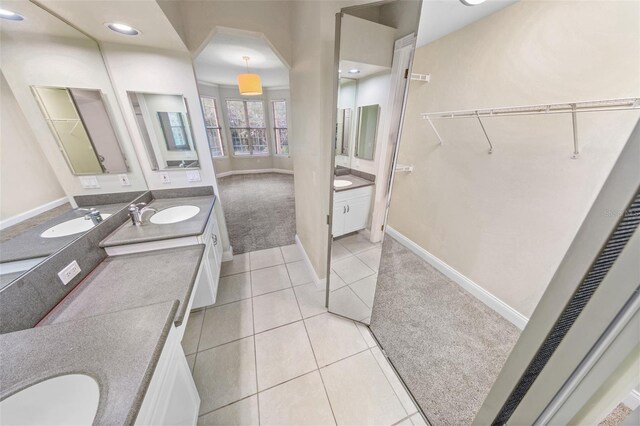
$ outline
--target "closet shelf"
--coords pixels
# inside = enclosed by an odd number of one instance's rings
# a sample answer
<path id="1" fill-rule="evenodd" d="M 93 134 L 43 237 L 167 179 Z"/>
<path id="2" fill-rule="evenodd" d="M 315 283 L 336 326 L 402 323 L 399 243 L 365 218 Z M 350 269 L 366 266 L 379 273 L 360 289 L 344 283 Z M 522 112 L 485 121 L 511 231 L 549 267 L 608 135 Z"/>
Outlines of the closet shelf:
<path id="1" fill-rule="evenodd" d="M 600 100 L 533 105 L 467 110 L 421 113 L 421 118 L 427 120 L 442 146 L 444 142 L 431 119 L 453 119 L 472 118 L 477 119 L 489 145 L 488 154 L 493 153 L 493 146 L 482 121 L 483 118 L 507 116 L 530 115 L 559 114 L 572 113 L 574 149 L 572 156 L 574 159 L 579 157 L 579 143 L 577 125 L 577 114 L 589 112 L 604 112 L 640 109 L 640 98 L 624 98 Z"/>

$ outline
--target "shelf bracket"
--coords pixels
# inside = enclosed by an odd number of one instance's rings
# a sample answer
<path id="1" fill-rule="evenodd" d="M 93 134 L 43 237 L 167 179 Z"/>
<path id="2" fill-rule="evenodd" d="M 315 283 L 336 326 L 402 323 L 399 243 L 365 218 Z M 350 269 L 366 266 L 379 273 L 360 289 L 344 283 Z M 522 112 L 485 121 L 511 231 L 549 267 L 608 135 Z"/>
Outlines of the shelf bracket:
<path id="1" fill-rule="evenodd" d="M 578 138 L 577 119 L 577 109 L 576 104 L 571 104 L 572 114 L 573 137 L 574 143 L 574 150 L 571 156 L 572 159 L 579 159 L 579 142 Z"/>
<path id="2" fill-rule="evenodd" d="M 488 153 L 491 154 L 492 154 L 493 150 L 493 146 L 489 137 L 487 133 L 480 117 L 478 111 L 476 111 L 475 114 L 478 121 L 486 138 L 489 145 L 489 149 Z"/>
<path id="3" fill-rule="evenodd" d="M 432 129 L 436 135 L 439 141 L 440 145 L 444 145 L 444 144 L 443 140 L 433 123 L 430 117 L 426 116 L 426 119 L 430 125 Z"/>

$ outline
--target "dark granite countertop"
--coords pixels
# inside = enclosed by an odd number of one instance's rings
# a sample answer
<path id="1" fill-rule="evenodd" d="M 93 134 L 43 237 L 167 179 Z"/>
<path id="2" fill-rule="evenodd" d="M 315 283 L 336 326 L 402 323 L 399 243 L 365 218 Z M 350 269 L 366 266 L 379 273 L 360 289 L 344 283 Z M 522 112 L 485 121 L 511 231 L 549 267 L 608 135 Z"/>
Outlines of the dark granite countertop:
<path id="1" fill-rule="evenodd" d="M 346 180 L 352 182 L 352 185 L 346 187 L 338 188 L 334 188 L 334 191 L 339 192 L 345 191 L 362 187 L 370 186 L 375 184 L 375 182 L 368 180 L 350 174 L 348 175 L 336 175 L 334 180 Z"/>
<path id="2" fill-rule="evenodd" d="M 58 323 L 156 303 L 179 300 L 179 307 L 175 316 L 176 327 L 181 324 L 185 316 L 188 303 L 195 285 L 195 280 L 205 247 L 205 245 L 197 245 L 109 257 L 100 264 L 39 323 L 43 325 Z"/>
<path id="3" fill-rule="evenodd" d="M 126 222 L 109 236 L 100 243 L 100 247 L 107 247 L 177 238 L 200 235 L 204 233 L 207 222 L 215 201 L 215 196 L 204 196 L 200 197 L 189 197 L 160 199 L 156 199 L 148 205 L 160 211 L 171 207 L 185 205 L 192 205 L 200 208 L 200 210 L 194 217 L 184 221 L 171 224 L 154 224 L 150 222 L 150 216 L 146 215 L 145 222 L 142 226 L 135 226 L 129 221 Z"/>
<path id="4" fill-rule="evenodd" d="M 80 233 L 61 237 L 51 238 L 44 238 L 39 235 L 51 227 L 69 220 L 82 217 L 86 215 L 87 211 L 72 210 L 46 222 L 29 229 L 13 238 L 0 243 L 0 263 L 17 261 L 42 257 L 46 257 L 56 252 L 70 243 L 84 234 Z M 127 204 L 111 204 L 95 206 L 101 213 L 113 214 L 127 206 Z"/>
<path id="5" fill-rule="evenodd" d="M 68 374 L 83 374 L 91 376 L 98 382 L 100 390 L 99 404 L 93 424 L 134 424 L 178 309 L 178 301 L 172 301 L 103 315 L 0 335 L 0 351 L 2 355 L 0 366 L 0 400 L 32 385 L 47 379 Z"/>

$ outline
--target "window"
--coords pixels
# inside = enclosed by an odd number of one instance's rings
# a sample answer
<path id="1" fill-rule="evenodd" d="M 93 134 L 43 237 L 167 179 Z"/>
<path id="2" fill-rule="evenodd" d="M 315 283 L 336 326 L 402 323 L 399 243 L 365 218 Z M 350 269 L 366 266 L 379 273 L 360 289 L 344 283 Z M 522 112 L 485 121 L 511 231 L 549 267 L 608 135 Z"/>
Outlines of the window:
<path id="1" fill-rule="evenodd" d="M 201 97 L 201 101 L 204 117 L 206 131 L 209 145 L 212 157 L 220 157 L 224 156 L 224 152 L 221 134 L 221 129 L 218 118 L 215 99 L 211 97 Z"/>
<path id="2" fill-rule="evenodd" d="M 288 133 L 287 124 L 286 102 L 283 100 L 278 100 L 276 101 L 272 101 L 272 105 L 274 126 L 276 154 L 281 155 L 289 155 Z"/>
<path id="3" fill-rule="evenodd" d="M 266 126 L 264 106 L 262 101 L 227 100 L 228 121 L 232 140 L 232 146 L 234 155 L 263 155 L 269 153 L 266 134 Z"/>
<path id="4" fill-rule="evenodd" d="M 158 116 L 164 135 L 167 147 L 167 150 L 171 151 L 182 150 L 190 150 L 190 147 L 187 141 L 187 137 L 184 123 L 182 115 L 180 112 L 157 112 Z"/>

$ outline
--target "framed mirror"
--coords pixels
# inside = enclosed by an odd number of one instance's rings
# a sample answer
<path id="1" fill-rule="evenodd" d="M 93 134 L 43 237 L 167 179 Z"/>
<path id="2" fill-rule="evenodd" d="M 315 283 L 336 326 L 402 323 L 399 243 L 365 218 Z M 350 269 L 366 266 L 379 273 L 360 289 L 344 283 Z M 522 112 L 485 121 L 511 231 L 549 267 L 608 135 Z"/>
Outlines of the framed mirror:
<path id="1" fill-rule="evenodd" d="M 125 173 L 129 170 L 104 100 L 101 90 L 58 87 L 44 87 L 32 86 L 32 90 L 48 124 L 71 171 L 75 175 L 91 175 L 111 173 Z"/>
<path id="2" fill-rule="evenodd" d="M 148 158 L 154 171 L 181 169 L 199 169 L 199 160 L 192 133 L 187 105 L 182 95 L 159 94 L 135 92 L 128 92 L 128 96 L 132 105 Z"/>
<path id="3" fill-rule="evenodd" d="M 373 161 L 375 152 L 376 141 L 378 129 L 380 106 L 376 104 L 358 107 L 358 119 L 357 136 L 354 156 L 366 160 Z"/>

